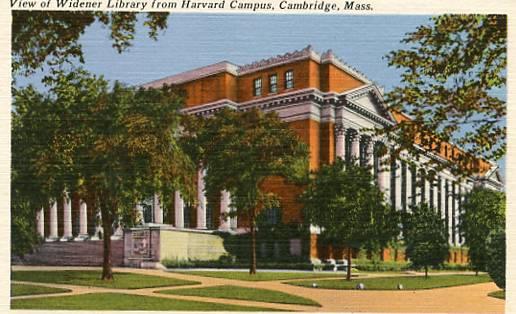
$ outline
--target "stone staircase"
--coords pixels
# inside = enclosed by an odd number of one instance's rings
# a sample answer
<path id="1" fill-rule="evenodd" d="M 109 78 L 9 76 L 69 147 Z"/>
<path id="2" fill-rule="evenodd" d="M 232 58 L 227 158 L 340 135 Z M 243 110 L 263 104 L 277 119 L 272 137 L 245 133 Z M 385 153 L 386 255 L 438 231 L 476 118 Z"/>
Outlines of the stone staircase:
<path id="1" fill-rule="evenodd" d="M 23 258 L 13 258 L 11 261 L 13 265 L 37 265 L 60 266 L 101 266 L 103 259 L 103 241 L 95 241 L 72 242 L 45 242 L 31 254 L 26 254 Z M 124 240 L 111 240 L 112 254 L 112 266 L 123 266 Z"/>

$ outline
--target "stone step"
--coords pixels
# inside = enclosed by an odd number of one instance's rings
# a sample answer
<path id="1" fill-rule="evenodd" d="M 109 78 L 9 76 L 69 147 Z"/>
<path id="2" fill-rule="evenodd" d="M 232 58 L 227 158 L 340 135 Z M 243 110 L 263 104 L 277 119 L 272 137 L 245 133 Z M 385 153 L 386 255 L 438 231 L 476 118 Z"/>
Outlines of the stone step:
<path id="1" fill-rule="evenodd" d="M 85 241 L 83 242 L 46 242 L 36 249 L 34 253 L 25 255 L 23 258 L 12 258 L 12 264 L 35 265 L 75 266 L 101 266 L 103 259 L 103 241 Z M 111 240 L 112 252 L 112 266 L 123 266 L 123 240 Z"/>

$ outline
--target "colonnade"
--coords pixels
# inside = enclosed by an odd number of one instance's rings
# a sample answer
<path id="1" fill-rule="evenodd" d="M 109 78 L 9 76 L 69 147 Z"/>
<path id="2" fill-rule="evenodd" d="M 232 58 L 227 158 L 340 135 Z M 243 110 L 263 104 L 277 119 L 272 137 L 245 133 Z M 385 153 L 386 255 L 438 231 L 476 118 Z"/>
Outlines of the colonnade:
<path id="1" fill-rule="evenodd" d="M 410 211 L 410 206 L 426 203 L 440 213 L 446 224 L 449 237 L 449 244 L 454 245 L 461 245 L 465 241 L 460 235 L 459 225 L 465 195 L 473 186 L 465 182 L 460 182 L 450 174 L 443 171 L 436 174 L 431 182 L 424 169 L 418 169 L 409 165 L 403 160 L 392 160 L 388 151 L 389 147 L 384 141 L 367 134 L 361 134 L 357 128 L 347 127 L 341 124 L 335 124 L 335 156 L 347 160 L 352 160 L 371 167 L 379 188 L 384 194 L 385 200 L 398 210 Z M 383 156 L 378 154 L 378 150 L 381 146 L 387 151 Z"/>

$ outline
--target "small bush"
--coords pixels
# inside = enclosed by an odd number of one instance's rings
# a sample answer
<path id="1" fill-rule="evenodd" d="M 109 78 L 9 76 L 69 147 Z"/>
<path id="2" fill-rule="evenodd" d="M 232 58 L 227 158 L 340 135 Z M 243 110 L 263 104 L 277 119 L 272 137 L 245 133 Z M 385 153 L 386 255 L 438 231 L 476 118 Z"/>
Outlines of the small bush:
<path id="1" fill-rule="evenodd" d="M 356 269 L 363 271 L 394 271 L 396 272 L 408 270 L 411 264 L 407 262 L 383 261 L 375 261 L 364 259 L 356 259 L 352 262 L 356 265 Z"/>

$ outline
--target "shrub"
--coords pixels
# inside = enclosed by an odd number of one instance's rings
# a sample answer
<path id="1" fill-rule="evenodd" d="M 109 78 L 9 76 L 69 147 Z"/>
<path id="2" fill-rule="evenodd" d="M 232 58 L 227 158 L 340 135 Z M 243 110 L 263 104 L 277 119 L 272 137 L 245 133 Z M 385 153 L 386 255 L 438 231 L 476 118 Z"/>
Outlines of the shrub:
<path id="1" fill-rule="evenodd" d="M 488 257 L 487 270 L 490 276 L 499 288 L 505 289 L 505 279 L 506 257 L 506 238 L 505 231 L 498 231 L 491 234 L 488 240 Z"/>

